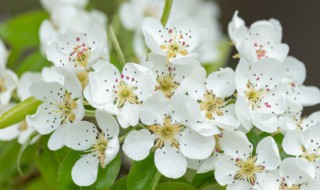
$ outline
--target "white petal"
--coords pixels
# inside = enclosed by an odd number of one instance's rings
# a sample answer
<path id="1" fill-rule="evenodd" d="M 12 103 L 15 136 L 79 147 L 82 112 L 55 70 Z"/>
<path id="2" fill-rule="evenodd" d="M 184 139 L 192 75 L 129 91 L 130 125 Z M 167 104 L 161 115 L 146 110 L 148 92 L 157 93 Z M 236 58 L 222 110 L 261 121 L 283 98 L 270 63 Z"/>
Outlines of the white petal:
<path id="1" fill-rule="evenodd" d="M 247 61 L 241 58 L 236 68 L 235 75 L 235 81 L 236 89 L 240 92 L 246 89 L 246 86 L 248 82 L 248 78 L 249 68 L 250 67 Z"/>
<path id="2" fill-rule="evenodd" d="M 19 124 L 14 124 L 16 125 L 10 126 L 8 127 L 0 130 L 0 140 L 3 141 L 9 141 L 14 139 L 18 137 L 20 131 L 19 130 Z"/>
<path id="3" fill-rule="evenodd" d="M 105 166 L 111 162 L 117 155 L 119 151 L 120 147 L 118 138 L 116 137 L 108 141 L 108 144 L 106 149 L 105 152 L 106 158 L 105 156 L 104 164 Z"/>
<path id="4" fill-rule="evenodd" d="M 64 127 L 61 127 L 59 128 L 52 133 L 49 139 L 48 144 L 48 148 L 53 151 L 57 150 L 63 147 L 64 145 L 63 139 L 64 131 Z"/>
<path id="5" fill-rule="evenodd" d="M 256 164 L 258 165 L 262 165 L 268 170 L 272 170 L 277 169 L 281 162 L 281 159 L 279 154 L 279 150 L 276 143 L 272 137 L 265 137 L 265 138 L 261 140 L 257 146 L 256 152 L 257 156 L 257 160 Z"/>
<path id="6" fill-rule="evenodd" d="M 216 164 L 216 167 L 214 172 L 217 182 L 222 186 L 232 183 L 233 180 L 236 173 L 239 169 L 236 165 L 233 157 L 228 155 L 223 155 L 218 161 Z"/>
<path id="7" fill-rule="evenodd" d="M 284 64 L 286 64 L 286 70 L 285 79 L 289 82 L 295 82 L 298 84 L 303 84 L 306 78 L 306 68 L 303 62 L 302 62 L 296 58 L 291 56 L 289 56 L 285 59 Z"/>
<path id="8" fill-rule="evenodd" d="M 118 121 L 121 127 L 123 128 L 127 128 L 130 126 L 135 126 L 139 123 L 139 119 L 140 107 L 142 106 L 135 104 L 125 103 L 120 112 L 117 116 Z"/>
<path id="9" fill-rule="evenodd" d="M 114 117 L 110 114 L 100 109 L 97 109 L 95 114 L 98 125 L 101 130 L 109 137 L 115 137 L 119 135 L 119 125 Z"/>
<path id="10" fill-rule="evenodd" d="M 61 96 L 65 93 L 65 88 L 60 84 L 56 82 L 49 82 L 51 83 L 43 82 L 38 82 L 31 85 L 30 90 L 31 94 L 36 98 L 42 101 L 48 101 L 52 102 L 59 101 L 61 102 L 62 100 Z"/>
<path id="11" fill-rule="evenodd" d="M 150 133 L 147 129 L 141 129 L 143 130 L 135 131 L 131 131 L 125 139 L 124 143 L 122 148 L 125 154 L 132 159 L 138 161 L 145 159 L 149 154 L 150 153 L 150 149 L 154 146 L 155 136 Z"/>
<path id="12" fill-rule="evenodd" d="M 209 157 L 212 153 L 214 149 L 215 143 L 215 141 L 213 137 L 205 137 L 190 129 L 186 128 L 182 133 L 182 135 L 179 141 L 181 153 L 188 158 L 193 159 L 205 159 Z"/>
<path id="13" fill-rule="evenodd" d="M 244 159 L 249 157 L 252 153 L 253 147 L 251 143 L 248 140 L 244 133 L 243 133 L 239 131 L 229 131 L 225 130 L 224 129 L 222 138 L 220 138 L 220 145 L 222 149 L 226 155 L 229 155 L 235 158 L 240 158 Z"/>
<path id="14" fill-rule="evenodd" d="M 301 149 L 302 138 L 301 133 L 295 130 L 294 131 L 290 131 L 287 135 L 286 134 L 282 142 L 282 146 L 285 152 L 288 154 L 296 156 L 302 155 L 302 147 Z"/>
<path id="15" fill-rule="evenodd" d="M 231 96 L 234 93 L 235 89 L 235 81 L 234 83 L 235 76 L 234 71 L 230 68 L 224 68 L 226 69 L 222 69 L 219 71 L 214 72 L 208 76 L 207 83 L 207 89 L 212 91 L 214 95 L 215 95 L 218 97 L 223 98 Z"/>
<path id="16" fill-rule="evenodd" d="M 302 86 L 299 88 L 300 94 L 300 96 L 298 96 L 298 101 L 302 103 L 302 105 L 307 106 L 312 106 L 316 105 L 320 103 L 320 91 L 318 87 L 312 86 Z"/>
<path id="17" fill-rule="evenodd" d="M 269 50 L 268 57 L 277 59 L 278 60 L 281 62 L 282 62 L 286 59 L 289 52 L 289 46 L 286 44 L 283 43 L 279 44 L 275 44 L 271 50 L 270 52 Z"/>
<path id="18" fill-rule="evenodd" d="M 42 103 L 37 109 L 37 113 L 31 116 L 27 116 L 26 120 L 27 120 L 28 125 L 32 127 L 37 130 L 40 134 L 45 135 L 43 134 L 48 134 L 55 130 L 56 129 L 61 126 L 61 120 L 62 115 L 58 113 L 52 111 L 54 108 L 49 104 L 51 103 Z"/>
<path id="19" fill-rule="evenodd" d="M 167 177 L 175 179 L 182 177 L 186 172 L 187 168 L 187 161 L 185 157 L 176 149 L 172 147 L 169 145 L 165 144 L 163 147 L 156 150 L 154 158 L 155 164 L 160 173 Z"/>
<path id="20" fill-rule="evenodd" d="M 95 157 L 91 155 L 85 155 L 76 162 L 72 170 L 72 178 L 76 185 L 77 184 L 79 186 L 89 186 L 93 184 L 96 181 L 98 172 L 99 160 Z"/>
<path id="21" fill-rule="evenodd" d="M 70 71 L 67 69 L 63 67 L 55 67 L 54 69 L 56 72 L 64 77 L 64 83 L 63 85 L 66 90 L 71 93 L 72 93 L 72 97 L 77 98 L 81 97 L 82 93 L 82 88 L 81 84 L 75 74 L 74 74 Z"/>
<path id="22" fill-rule="evenodd" d="M 22 99 L 20 100 L 24 100 L 31 96 L 30 89 L 29 89 L 31 85 L 37 81 L 41 80 L 41 75 L 39 73 L 25 72 L 21 77 L 18 84 L 17 91 L 18 96 Z"/>
<path id="23" fill-rule="evenodd" d="M 202 67 L 198 68 L 196 68 L 190 75 L 188 79 L 188 95 L 197 100 L 202 100 L 205 92 L 206 90 L 205 82 L 206 80 L 206 72 L 204 68 Z"/>
<path id="24" fill-rule="evenodd" d="M 251 189 L 251 185 L 246 181 L 236 180 L 238 181 L 234 181 L 236 182 L 230 184 L 227 186 L 227 190 L 249 190 Z"/>
<path id="25" fill-rule="evenodd" d="M 165 114 L 169 114 L 171 110 L 169 100 L 164 96 L 162 92 L 156 92 L 144 102 L 141 108 L 140 118 L 142 123 L 148 125 L 163 123 L 163 119 Z"/>
<path id="26" fill-rule="evenodd" d="M 277 176 L 271 173 L 257 173 L 256 175 L 255 173 L 257 180 L 255 185 L 262 189 L 263 190 L 279 189 L 280 183 Z"/>
<path id="27" fill-rule="evenodd" d="M 198 173 L 207 173 L 205 172 L 213 171 L 215 168 L 216 164 L 219 159 L 219 157 L 215 155 L 214 155 L 212 156 L 211 156 L 203 161 L 197 172 Z"/>
<path id="28" fill-rule="evenodd" d="M 275 132 L 278 128 L 279 126 L 277 116 L 273 114 L 269 113 L 261 113 L 257 111 L 251 111 L 250 116 L 251 114 L 252 122 L 258 129 L 259 129 L 266 132 L 271 133 Z"/>
<path id="29" fill-rule="evenodd" d="M 85 121 L 75 122 L 72 126 L 67 127 L 64 131 L 63 140 L 65 145 L 75 150 L 86 150 L 88 149 L 95 143 L 98 130 L 92 123 Z"/>
<path id="30" fill-rule="evenodd" d="M 280 174 L 281 176 L 285 181 L 288 185 L 296 184 L 300 184 L 305 182 L 308 180 L 313 179 L 315 175 L 315 171 L 313 166 L 311 163 L 304 159 L 300 158 L 285 158 L 280 165 Z"/>
<path id="31" fill-rule="evenodd" d="M 235 109 L 236 115 L 238 118 L 241 124 L 245 129 L 247 131 L 249 131 L 252 127 L 252 125 L 250 115 L 249 109 L 247 103 L 245 101 L 244 97 L 243 97 L 239 95 L 237 96 L 237 100 L 235 104 Z"/>
<path id="32" fill-rule="evenodd" d="M 210 122 L 201 122 L 194 124 L 190 125 L 190 128 L 197 132 L 198 133 L 202 135 L 207 137 L 210 136 L 214 136 L 212 135 L 219 134 L 220 132 L 220 130 L 216 127 L 214 123 Z"/>

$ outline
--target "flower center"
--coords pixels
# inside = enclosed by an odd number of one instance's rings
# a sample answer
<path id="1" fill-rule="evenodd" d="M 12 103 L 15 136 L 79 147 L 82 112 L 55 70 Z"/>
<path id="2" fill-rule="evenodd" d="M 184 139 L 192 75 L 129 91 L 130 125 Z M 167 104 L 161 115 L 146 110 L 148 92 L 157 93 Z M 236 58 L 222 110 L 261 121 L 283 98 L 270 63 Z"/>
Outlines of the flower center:
<path id="1" fill-rule="evenodd" d="M 208 119 L 212 120 L 214 116 L 212 115 L 217 114 L 218 116 L 222 116 L 223 115 L 223 111 L 221 110 L 224 106 L 225 104 L 225 100 L 221 98 L 216 97 L 211 93 L 207 91 L 204 95 L 204 100 L 200 102 L 200 107 L 202 111 L 205 111 L 205 115 Z"/>
<path id="2" fill-rule="evenodd" d="M 234 178 L 236 180 L 245 180 L 249 182 L 250 184 L 254 185 L 256 181 L 256 177 L 255 174 L 264 170 L 264 167 L 259 165 L 256 165 L 256 162 L 257 158 L 255 157 L 250 157 L 250 158 L 246 160 L 242 160 L 238 159 L 236 162 L 236 167 L 237 165 L 240 169 L 237 172 Z"/>
<path id="3" fill-rule="evenodd" d="M 263 58 L 268 58 L 267 51 L 263 49 L 263 46 L 261 45 L 257 45 L 259 44 L 255 43 L 254 46 L 255 47 L 258 60 L 262 59 Z"/>
<path id="4" fill-rule="evenodd" d="M 2 93 L 6 91 L 7 89 L 5 85 L 5 80 L 2 76 L 0 79 L 0 93 Z"/>
<path id="5" fill-rule="evenodd" d="M 175 82 L 172 74 L 168 74 L 166 75 L 158 76 L 157 80 L 158 84 L 158 86 L 156 86 L 156 90 L 161 90 L 167 98 L 169 98 L 174 94 L 174 90 L 178 89 L 179 83 Z"/>
<path id="6" fill-rule="evenodd" d="M 25 119 L 24 121 L 22 121 L 19 125 L 18 129 L 20 132 L 24 131 L 28 129 L 28 125 Z"/>
<path id="7" fill-rule="evenodd" d="M 87 45 L 83 43 L 83 44 L 75 46 L 69 57 L 69 62 L 75 66 L 76 67 L 80 66 L 81 67 L 86 68 L 87 66 L 91 51 L 91 48 L 87 46 Z"/>
<path id="8" fill-rule="evenodd" d="M 96 155 L 100 162 L 101 167 L 105 168 L 105 163 L 106 154 L 105 154 L 107 146 L 108 146 L 108 139 L 102 131 L 97 137 L 96 140 L 95 144 L 93 146 L 91 151 L 92 151 L 94 155 Z"/>
<path id="9" fill-rule="evenodd" d="M 311 153 L 307 151 L 307 150 L 304 146 L 300 147 L 302 148 L 303 154 L 299 157 L 304 158 L 309 161 L 312 162 L 316 162 L 319 158 L 320 160 L 320 155 L 318 154 L 317 153 L 319 149 L 320 148 L 317 148 L 312 151 L 315 151 Z"/>
<path id="10" fill-rule="evenodd" d="M 57 110 L 52 110 L 57 113 L 61 113 L 63 116 L 61 123 L 63 124 L 67 122 L 68 121 L 72 123 L 75 121 L 76 117 L 76 116 L 73 112 L 77 107 L 77 103 L 76 101 L 72 99 L 71 95 L 72 94 L 66 91 L 62 102 L 57 104 Z"/>
<path id="11" fill-rule="evenodd" d="M 168 63 L 170 58 L 174 58 L 178 56 L 179 55 L 184 56 L 188 55 L 188 52 L 186 48 L 190 47 L 189 46 L 184 39 L 184 38 L 188 37 L 191 38 L 191 36 L 186 33 L 184 37 L 180 30 L 179 34 L 175 29 L 167 29 L 170 36 L 169 40 L 164 40 L 164 44 L 160 45 L 160 48 L 166 51 L 167 57 L 167 63 Z M 161 32 L 160 30 L 159 32 Z"/>
<path id="12" fill-rule="evenodd" d="M 148 126 L 148 129 L 158 136 L 158 137 L 155 144 L 154 149 L 160 148 L 166 143 L 170 144 L 170 145 L 175 147 L 175 148 L 179 149 L 179 143 L 177 139 L 176 138 L 177 136 L 185 126 L 178 124 L 172 124 L 171 118 L 168 116 L 167 115 L 164 119 L 164 124 L 162 125 L 154 125 Z"/>
<path id="13" fill-rule="evenodd" d="M 261 103 L 263 96 L 265 92 L 266 91 L 262 89 L 258 90 L 253 87 L 252 86 L 252 85 L 248 83 L 247 86 L 247 91 L 245 91 L 245 96 L 249 101 L 252 109 L 259 108 L 263 107 L 262 106 Z M 265 103 L 266 107 L 272 107 L 267 103 Z"/>
<path id="14" fill-rule="evenodd" d="M 134 91 L 135 91 L 135 87 L 128 86 L 125 82 L 121 80 L 119 83 L 118 88 L 118 90 L 116 92 L 117 96 L 116 101 L 117 106 L 120 108 L 126 103 L 124 102 L 128 102 L 132 104 L 137 104 L 139 103 L 138 98 L 135 94 Z"/>

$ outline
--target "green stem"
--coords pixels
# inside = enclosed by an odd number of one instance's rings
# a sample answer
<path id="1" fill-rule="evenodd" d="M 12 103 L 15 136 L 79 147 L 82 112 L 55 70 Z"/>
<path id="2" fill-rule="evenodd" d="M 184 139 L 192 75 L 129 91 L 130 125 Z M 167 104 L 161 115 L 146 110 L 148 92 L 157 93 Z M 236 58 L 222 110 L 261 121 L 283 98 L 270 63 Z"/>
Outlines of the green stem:
<path id="1" fill-rule="evenodd" d="M 153 181 L 152 185 L 151 190 L 155 190 L 157 186 L 159 181 L 160 181 L 161 177 L 161 174 L 158 170 L 157 173 Z"/>
<path id="2" fill-rule="evenodd" d="M 123 66 L 124 66 L 126 62 L 122 51 L 120 47 L 119 43 L 116 37 L 114 30 L 112 26 L 110 26 L 109 29 L 109 33 L 112 41 L 115 47 L 116 52 L 120 61 L 122 65 Z"/>
<path id="3" fill-rule="evenodd" d="M 95 110 L 85 110 L 85 117 L 95 117 Z"/>
<path id="4" fill-rule="evenodd" d="M 170 15 L 171 9 L 173 2 L 173 0 L 166 0 L 165 3 L 161 19 L 161 22 L 164 27 L 166 26 L 168 19 Z"/>

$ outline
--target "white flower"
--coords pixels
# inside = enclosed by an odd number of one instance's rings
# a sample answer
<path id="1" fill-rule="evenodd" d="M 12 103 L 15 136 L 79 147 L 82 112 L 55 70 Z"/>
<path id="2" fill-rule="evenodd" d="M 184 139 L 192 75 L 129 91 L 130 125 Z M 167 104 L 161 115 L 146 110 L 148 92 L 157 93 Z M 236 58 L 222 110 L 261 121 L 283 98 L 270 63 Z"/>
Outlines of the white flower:
<path id="1" fill-rule="evenodd" d="M 239 120 L 241 121 L 242 125 L 247 131 L 250 130 L 253 124 L 261 130 L 269 133 L 276 131 L 278 127 L 277 116 L 276 114 L 282 114 L 285 110 L 285 101 L 283 96 L 285 91 L 286 86 L 282 85 L 281 82 L 284 72 L 284 65 L 274 59 L 262 59 L 250 67 L 248 63 L 243 59 L 241 59 L 238 65 L 235 73 L 235 77 L 237 93 L 237 100 L 235 104 L 236 113 Z"/>
<path id="2" fill-rule="evenodd" d="M 95 108 L 100 108 L 117 115 L 117 118 L 121 126 L 124 128 L 137 125 L 139 120 L 139 111 L 142 102 L 152 94 L 155 88 L 155 82 L 153 79 L 153 75 L 151 71 L 145 67 L 134 63 L 126 63 L 121 74 L 115 66 L 106 62 L 99 70 L 89 73 L 89 84 L 84 91 L 84 95 L 87 101 Z"/>
<path id="3" fill-rule="evenodd" d="M 64 136 L 63 140 L 65 145 L 75 150 L 84 151 L 89 152 L 79 159 L 75 164 L 72 170 L 72 178 L 75 183 L 79 186 L 89 186 L 95 182 L 97 178 L 99 165 L 104 168 L 115 158 L 119 151 L 120 146 L 118 141 L 119 127 L 117 122 L 112 115 L 98 109 L 96 112 L 96 117 L 99 129 L 93 124 L 89 122 L 85 121 L 79 121 L 74 123 L 64 131 Z"/>
<path id="4" fill-rule="evenodd" d="M 240 57 L 245 59 L 251 64 L 253 64 L 259 60 L 267 58 L 272 58 L 276 59 L 281 62 L 284 61 L 288 54 L 289 48 L 287 44 L 281 43 L 282 37 L 282 28 L 279 22 L 274 19 L 257 21 L 251 25 L 249 29 L 244 26 L 244 21 L 238 17 L 238 12 L 236 11 L 231 22 L 228 27 L 229 36 L 234 43 L 240 55 Z"/>
<path id="5" fill-rule="evenodd" d="M 287 100 L 298 106 L 312 106 L 320 103 L 320 91 L 318 87 L 310 86 L 304 86 L 303 84 L 306 78 L 306 69 L 304 63 L 293 57 L 290 56 L 285 59 L 284 64 L 286 64 L 286 72 L 284 76 L 283 83 L 287 84 L 286 96 Z"/>
<path id="6" fill-rule="evenodd" d="M 0 106 L 5 105 L 6 105 L 10 102 L 13 90 L 17 87 L 18 79 L 16 74 L 12 71 L 8 69 L 3 68 L 0 68 Z"/>
<path id="7" fill-rule="evenodd" d="M 284 150 L 287 154 L 297 156 L 295 157 L 303 158 L 307 160 L 314 165 L 314 166 L 320 173 L 320 150 L 319 152 L 320 146 L 320 123 L 317 123 L 319 124 L 309 128 L 302 132 L 296 131 L 292 131 L 287 134 L 284 138 L 282 144 L 282 146 Z"/>
<path id="8" fill-rule="evenodd" d="M 307 117 L 302 117 L 301 115 L 302 113 L 300 112 L 296 114 L 289 115 L 282 118 L 281 119 L 282 122 L 280 126 L 281 132 L 284 134 L 286 134 L 291 131 L 302 131 L 302 132 L 320 123 L 320 111 L 313 113 Z"/>
<path id="9" fill-rule="evenodd" d="M 88 2 L 90 0 L 40 0 L 40 1 L 42 5 L 46 10 L 50 12 L 51 11 L 56 7 L 59 6 L 73 6 L 79 8 L 84 8 Z"/>
<path id="10" fill-rule="evenodd" d="M 80 70 L 88 70 L 99 60 L 104 60 L 108 59 L 107 48 L 107 39 L 106 32 L 100 27 L 94 26 L 87 32 L 78 32 L 75 30 L 71 29 L 64 33 L 59 35 L 58 36 L 57 42 L 52 44 L 47 48 L 46 53 L 48 60 L 52 61 L 55 66 L 70 66 Z"/>
<path id="11" fill-rule="evenodd" d="M 126 138 L 123 147 L 124 152 L 132 159 L 137 161 L 145 159 L 150 154 L 150 150 L 155 152 L 154 162 L 157 168 L 164 176 L 172 178 L 178 178 L 184 175 L 187 169 L 187 158 L 194 159 L 204 159 L 209 157 L 213 150 L 215 143 L 214 138 L 210 137 L 206 137 L 201 135 L 192 129 L 192 125 L 197 122 L 198 113 L 194 111 L 198 109 L 196 103 L 188 96 L 180 94 L 175 95 L 169 100 L 160 92 L 156 92 L 153 96 L 147 99 L 143 104 L 141 109 L 140 120 L 147 127 L 140 130 L 131 131 Z"/>
<path id="12" fill-rule="evenodd" d="M 149 17 L 144 20 L 143 25 L 143 31 L 145 38 L 146 44 L 151 50 L 154 54 L 162 55 L 167 57 L 167 63 L 179 64 L 183 64 L 194 63 L 198 57 L 198 53 L 194 52 L 206 41 L 207 32 L 206 29 L 200 27 L 192 20 L 186 18 L 182 18 L 174 20 L 170 25 L 165 28 L 162 25 L 159 20 Z"/>
<path id="13" fill-rule="evenodd" d="M 192 64 L 184 65 L 167 65 L 166 62 L 166 57 L 157 55 L 152 53 L 150 53 L 148 57 L 149 57 L 149 62 L 148 62 L 144 65 L 151 70 L 156 78 L 155 77 L 156 83 L 156 91 L 162 91 L 167 98 L 173 97 L 172 96 L 176 93 L 186 93 L 187 91 L 187 80 L 191 72 L 195 69 L 200 67 L 201 66 L 199 62 L 196 62 Z"/>
<path id="14" fill-rule="evenodd" d="M 231 97 L 235 91 L 234 72 L 232 69 L 228 68 L 222 69 L 218 71 L 211 73 L 206 79 L 206 73 L 205 69 L 201 67 L 194 70 L 190 76 L 188 82 L 188 95 L 198 102 L 203 115 L 206 121 L 207 125 L 207 130 L 199 132 L 206 136 L 210 136 L 217 133 L 215 126 L 219 127 L 219 128 L 232 130 L 239 127 L 240 123 L 236 117 L 234 109 L 234 104 L 229 104 Z M 206 124 L 202 123 L 201 125 L 203 126 Z"/>
<path id="15" fill-rule="evenodd" d="M 8 56 L 8 52 L 5 46 L 5 45 L 1 39 L 0 40 L 0 70 L 2 70 L 6 68 L 6 65 Z"/>
<path id="16" fill-rule="evenodd" d="M 84 115 L 84 111 L 82 95 L 82 90 L 81 85 L 75 75 L 69 71 L 62 67 L 57 67 L 53 69 L 59 74 L 64 76 L 63 84 L 56 82 L 40 82 L 33 84 L 30 88 L 31 94 L 36 98 L 44 102 L 38 107 L 36 114 L 31 116 L 27 116 L 27 121 L 30 126 L 36 129 L 39 133 L 43 135 L 48 134 L 54 131 L 49 140 L 48 145 L 51 150 L 57 150 L 63 146 L 62 138 L 63 131 L 66 127 L 71 125 L 73 123 L 82 119 Z"/>
<path id="17" fill-rule="evenodd" d="M 315 172 L 314 168 L 311 163 L 309 163 L 306 159 L 300 158 L 286 158 L 281 162 L 280 167 L 280 176 L 278 180 L 280 185 L 275 189 L 288 190 L 315 190 L 319 188 L 308 188 L 309 185 L 314 185 Z"/>
<path id="18" fill-rule="evenodd" d="M 58 6 L 53 8 L 51 14 L 51 19 L 43 21 L 40 27 L 40 32 L 41 50 L 45 53 L 48 46 L 49 46 L 57 40 L 60 33 L 64 33 L 71 29 L 75 31 L 84 33 L 89 31 L 91 27 L 98 26 L 104 28 L 106 28 L 107 19 L 105 14 L 97 10 L 93 10 L 89 12 L 72 6 Z"/>
<path id="19" fill-rule="evenodd" d="M 251 188 L 263 189 L 262 185 L 264 180 L 268 180 L 270 189 L 276 189 L 277 185 L 276 180 L 272 181 L 271 179 L 275 179 L 275 176 L 268 172 L 277 169 L 281 161 L 277 146 L 275 142 L 272 137 L 267 137 L 261 140 L 258 145 L 256 151 L 256 156 L 252 155 L 253 146 L 247 139 L 245 135 L 241 133 L 237 135 L 234 131 L 233 133 L 225 133 L 223 138 L 220 139 L 221 146 L 224 151 L 225 155 L 221 157 L 216 164 L 215 177 L 217 181 L 220 185 L 228 185 L 227 188 L 229 190 L 237 189 L 246 190 L 253 189 Z"/>

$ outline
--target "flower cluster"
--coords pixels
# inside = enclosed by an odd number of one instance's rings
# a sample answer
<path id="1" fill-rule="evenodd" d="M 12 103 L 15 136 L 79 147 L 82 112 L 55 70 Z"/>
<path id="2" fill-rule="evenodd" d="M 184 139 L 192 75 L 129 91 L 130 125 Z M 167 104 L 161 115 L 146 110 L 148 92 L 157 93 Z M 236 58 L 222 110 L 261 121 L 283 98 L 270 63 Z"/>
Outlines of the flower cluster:
<path id="1" fill-rule="evenodd" d="M 106 30 L 106 17 L 97 11 L 86 12 L 83 8 L 87 1 L 77 1 L 66 3 L 46 0 L 42 2 L 52 16 L 50 20 L 44 21 L 40 29 L 41 47 L 44 54 L 55 66 L 43 69 L 41 74 L 33 73 L 25 73 L 18 82 L 17 76 L 5 67 L 7 51 L 1 42 L 0 47 L 0 91 L 1 113 L 8 109 L 13 90 L 17 87 L 17 98 L 24 100 L 31 96 L 42 102 L 35 114 L 27 116 L 26 120 L 0 131 L 0 140 L 10 140 L 18 137 L 21 144 L 27 141 L 35 142 L 42 135 L 50 135 L 48 146 L 50 150 L 58 150 L 65 146 L 78 151 L 83 151 L 83 155 L 75 164 L 72 170 L 73 181 L 80 186 L 88 186 L 96 182 L 99 166 L 104 169 L 116 156 L 121 149 L 133 161 L 142 161 L 150 154 L 154 154 L 154 163 L 159 172 L 166 177 L 176 179 L 184 176 L 188 168 L 203 174 L 213 170 L 216 181 L 222 186 L 227 185 L 227 189 L 287 190 L 318 189 L 320 182 L 319 178 L 320 148 L 320 112 L 314 113 L 307 117 L 302 116 L 303 107 L 320 104 L 320 88 L 303 85 L 306 75 L 305 65 L 297 59 L 288 55 L 289 46 L 281 42 L 282 30 L 280 23 L 274 19 L 258 21 L 247 27 L 242 19 L 235 13 L 228 29 L 229 36 L 238 52 L 235 57 L 240 58 L 235 71 L 228 67 L 208 74 L 201 64 L 216 54 L 216 49 L 214 27 L 206 24 L 209 10 L 214 9 L 213 5 L 203 1 L 198 6 L 206 7 L 197 19 L 184 17 L 192 10 L 194 1 L 190 0 L 190 6 L 184 9 L 173 6 L 173 15 L 166 26 L 162 25 L 159 19 L 163 5 L 163 1 L 131 1 L 123 5 L 120 11 L 124 26 L 136 32 L 135 44 L 144 50 L 134 49 L 139 53 L 146 54 L 145 45 L 140 46 L 143 38 L 148 49 L 147 60 L 139 63 L 127 62 L 121 70 L 109 61 Z M 263 134 L 264 138 L 256 144 L 250 141 L 246 134 L 253 131 L 257 134 Z M 284 134 L 282 144 L 273 139 L 276 134 Z M 122 129 L 127 129 L 127 134 L 119 136 Z M 95 117 L 95 122 L 85 117 Z M 288 156 L 280 156 L 281 151 Z"/>

